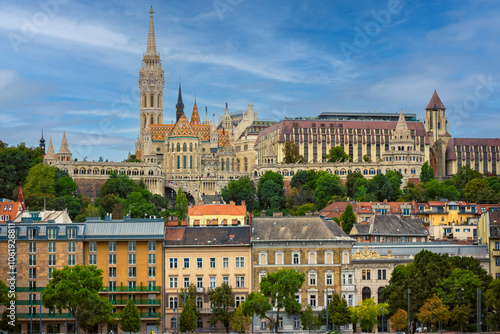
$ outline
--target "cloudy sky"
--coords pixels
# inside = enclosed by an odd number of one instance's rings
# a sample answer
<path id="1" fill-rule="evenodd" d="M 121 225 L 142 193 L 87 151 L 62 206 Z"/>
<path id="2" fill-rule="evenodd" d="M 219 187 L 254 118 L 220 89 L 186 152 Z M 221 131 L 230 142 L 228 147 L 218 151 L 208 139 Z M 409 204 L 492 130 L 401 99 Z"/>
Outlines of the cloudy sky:
<path id="1" fill-rule="evenodd" d="M 57 153 L 64 130 L 75 157 L 98 160 L 99 156 L 121 162 L 133 148 L 139 129 L 138 72 L 146 46 L 150 5 L 154 7 L 156 41 L 165 71 L 164 122 L 170 124 L 175 117 L 175 107 L 179 75 L 181 79 L 186 113 L 190 116 L 196 93 L 202 120 L 205 104 L 210 118 L 220 113 L 226 101 L 232 113 L 241 110 L 252 102 L 263 120 L 280 120 L 285 117 L 315 116 L 324 111 L 398 112 L 401 108 L 423 120 L 426 105 L 436 89 L 447 109 L 452 137 L 499 137 L 500 107 L 500 4 L 497 0 L 450 1 L 363 1 L 236 0 L 104 1 L 50 0 L 14 2 L 1 0 L 0 8 L 0 140 L 12 145 L 24 142 L 30 146 L 37 145 L 42 128 L 47 142 L 51 136 Z"/>

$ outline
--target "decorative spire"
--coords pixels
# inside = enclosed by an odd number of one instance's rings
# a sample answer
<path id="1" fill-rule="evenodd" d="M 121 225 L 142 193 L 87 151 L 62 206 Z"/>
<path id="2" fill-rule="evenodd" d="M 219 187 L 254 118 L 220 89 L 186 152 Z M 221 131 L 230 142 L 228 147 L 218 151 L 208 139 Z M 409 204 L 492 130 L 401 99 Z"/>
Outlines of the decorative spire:
<path id="1" fill-rule="evenodd" d="M 403 115 L 403 110 L 401 107 L 401 109 L 397 125 L 394 134 L 394 139 L 409 139 L 410 137 L 410 132 L 407 125 L 404 114 Z"/>
<path id="2" fill-rule="evenodd" d="M 195 100 L 195 103 L 193 109 L 190 124 L 193 125 L 200 125 L 201 123 L 199 114 L 196 102 L 196 98 Z"/>
<path id="3" fill-rule="evenodd" d="M 429 110 L 437 110 L 439 109 L 446 110 L 445 106 L 444 105 L 440 99 L 436 91 L 437 90 L 435 90 L 426 108 L 424 109 Z"/>
<path id="4" fill-rule="evenodd" d="M 20 187 L 18 196 L 17 201 L 17 202 L 21 203 L 22 209 L 24 211 L 26 211 L 24 196 L 22 191 L 22 187 Z"/>
<path id="5" fill-rule="evenodd" d="M 53 146 L 52 141 L 52 140 L 50 137 L 49 143 L 45 157 L 45 160 L 55 160 L 56 158 L 56 157 Z"/>
<path id="6" fill-rule="evenodd" d="M 59 152 L 58 153 L 58 154 L 62 154 L 71 153 L 69 149 L 69 148 L 66 136 L 64 131 L 62 140 Z"/>
<path id="7" fill-rule="evenodd" d="M 43 131 L 42 129 L 41 138 L 39 143 L 39 147 L 45 152 L 45 140 L 43 136 Z"/>
<path id="8" fill-rule="evenodd" d="M 150 56 L 156 56 L 156 50 L 155 35 L 154 28 L 153 15 L 154 11 L 152 5 L 149 14 L 150 12 L 150 18 L 149 29 L 147 45 L 147 50 L 146 54 Z"/>
<path id="9" fill-rule="evenodd" d="M 178 100 L 176 106 L 176 123 L 183 114 L 184 116 L 184 105 L 182 100 L 181 85 L 179 80 L 179 85 Z"/>

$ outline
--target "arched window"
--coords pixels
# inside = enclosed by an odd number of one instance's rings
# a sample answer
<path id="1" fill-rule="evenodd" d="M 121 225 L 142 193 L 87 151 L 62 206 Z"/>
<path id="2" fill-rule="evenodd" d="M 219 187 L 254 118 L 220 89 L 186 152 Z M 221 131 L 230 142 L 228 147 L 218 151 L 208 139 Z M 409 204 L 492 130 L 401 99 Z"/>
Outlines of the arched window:
<path id="1" fill-rule="evenodd" d="M 192 142 L 191 144 L 190 142 L 189 148 L 189 152 L 192 152 L 193 146 Z"/>
<path id="2" fill-rule="evenodd" d="M 230 169 L 230 162 L 228 158 L 226 161 L 226 170 L 229 171 Z"/>
<path id="3" fill-rule="evenodd" d="M 197 308 L 199 309 L 203 308 L 203 298 L 201 297 L 197 297 Z"/>
<path id="4" fill-rule="evenodd" d="M 362 300 L 368 299 L 371 298 L 371 291 L 369 287 L 364 287 L 362 290 Z"/>
<path id="5" fill-rule="evenodd" d="M 190 156 L 190 169 L 194 168 L 193 167 L 193 159 L 192 158 L 194 157 Z"/>
<path id="6" fill-rule="evenodd" d="M 147 126 L 147 120 L 146 115 L 143 116 L 143 120 L 144 128 L 148 127 Z"/>
<path id="7" fill-rule="evenodd" d="M 379 304 L 384 302 L 383 299 L 382 295 L 384 287 L 379 287 L 378 290 L 378 302 Z"/>
<path id="8" fill-rule="evenodd" d="M 154 107 L 154 96 L 152 95 L 151 94 L 150 99 L 151 107 Z"/>
<path id="9" fill-rule="evenodd" d="M 236 171 L 238 172 L 242 171 L 240 169 L 240 160 L 238 157 L 236 160 Z"/>
<path id="10" fill-rule="evenodd" d="M 180 156 L 177 156 L 177 169 L 180 169 Z"/>
<path id="11" fill-rule="evenodd" d="M 171 325 L 170 323 L 171 329 L 176 329 L 177 327 L 177 322 L 176 317 L 172 317 L 171 320 Z"/>
<path id="12" fill-rule="evenodd" d="M 225 166 L 224 163 L 224 159 L 222 159 L 221 162 L 221 171 L 224 171 Z"/>
<path id="13" fill-rule="evenodd" d="M 248 170 L 248 161 L 247 157 L 244 157 L 244 171 L 247 172 Z"/>
<path id="14" fill-rule="evenodd" d="M 294 255 L 293 253 L 293 264 L 300 264 L 299 254 L 295 253 Z"/>
<path id="15" fill-rule="evenodd" d="M 147 99 L 145 94 L 143 97 L 143 107 L 146 108 L 147 106 Z"/>
<path id="16" fill-rule="evenodd" d="M 149 124 L 154 124 L 154 116 L 151 116 L 151 123 Z"/>
<path id="17" fill-rule="evenodd" d="M 185 142 L 183 145 L 183 152 L 186 152 L 187 150 L 187 146 Z"/>
<path id="18" fill-rule="evenodd" d="M 185 156 L 183 156 L 183 168 L 186 169 L 187 165 L 187 157 Z"/>
<path id="19" fill-rule="evenodd" d="M 202 329 L 203 327 L 203 322 L 202 318 L 198 318 L 197 321 L 197 328 Z"/>
<path id="20" fill-rule="evenodd" d="M 181 147 L 179 142 L 178 144 L 177 142 L 177 152 L 180 152 L 181 151 L 180 147 Z"/>
<path id="21" fill-rule="evenodd" d="M 161 108 L 159 107 L 161 107 L 160 100 L 160 93 L 157 98 L 157 107 Z"/>

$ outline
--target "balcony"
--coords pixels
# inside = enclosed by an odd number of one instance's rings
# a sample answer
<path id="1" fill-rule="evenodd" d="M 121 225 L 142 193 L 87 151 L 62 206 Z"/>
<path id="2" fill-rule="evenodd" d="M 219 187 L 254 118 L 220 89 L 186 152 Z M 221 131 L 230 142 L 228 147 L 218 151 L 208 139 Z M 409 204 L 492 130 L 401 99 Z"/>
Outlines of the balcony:
<path id="1" fill-rule="evenodd" d="M 104 287 L 101 290 L 101 292 L 156 292 L 160 293 L 161 291 L 161 286 L 150 287 L 144 286 L 139 286 L 134 288 L 130 288 L 127 286 L 119 286 L 114 288 Z"/>
<path id="2" fill-rule="evenodd" d="M 44 287 L 38 287 L 34 289 L 32 289 L 28 287 L 16 287 L 16 292 L 40 292 L 44 290 Z"/>
<path id="3" fill-rule="evenodd" d="M 197 310 L 201 313 L 199 314 L 212 314 L 212 309 L 210 308 L 201 308 Z"/>
<path id="4" fill-rule="evenodd" d="M 140 317 L 143 318 L 159 318 L 161 317 L 161 313 L 160 312 L 154 313 L 144 312 L 146 313 L 140 313 Z"/>
<path id="5" fill-rule="evenodd" d="M 160 299 L 138 299 L 134 301 L 135 305 L 160 305 L 161 301 Z M 109 302 L 115 305 L 126 305 L 128 301 L 128 299 L 126 300 L 112 300 Z"/>
<path id="6" fill-rule="evenodd" d="M 42 317 L 42 319 L 73 319 L 73 317 L 68 313 L 62 313 L 60 314 L 56 312 L 57 313 L 41 313 Z M 20 319 L 30 319 L 31 317 L 29 313 L 17 313 L 17 317 Z M 33 315 L 32 319 L 40 319 L 40 313 L 37 313 Z"/>

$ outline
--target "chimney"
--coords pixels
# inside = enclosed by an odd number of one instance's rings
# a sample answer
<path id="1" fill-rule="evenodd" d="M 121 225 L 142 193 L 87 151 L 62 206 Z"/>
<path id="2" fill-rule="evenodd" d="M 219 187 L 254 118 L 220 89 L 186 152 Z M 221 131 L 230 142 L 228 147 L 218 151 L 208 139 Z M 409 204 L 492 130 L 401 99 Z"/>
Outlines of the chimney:
<path id="1" fill-rule="evenodd" d="M 243 199 L 241 202 L 242 207 L 243 206 L 245 206 L 245 202 Z"/>
<path id="2" fill-rule="evenodd" d="M 235 203 L 234 201 L 230 201 L 230 205 L 233 205 L 234 207 Z"/>

